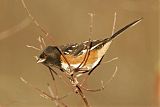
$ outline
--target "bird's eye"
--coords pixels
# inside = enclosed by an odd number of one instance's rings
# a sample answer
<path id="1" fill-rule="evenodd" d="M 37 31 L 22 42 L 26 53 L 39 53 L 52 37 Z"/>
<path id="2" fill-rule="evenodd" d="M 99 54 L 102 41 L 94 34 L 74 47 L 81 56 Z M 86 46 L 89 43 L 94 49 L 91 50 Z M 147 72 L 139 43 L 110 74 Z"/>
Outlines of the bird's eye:
<path id="1" fill-rule="evenodd" d="M 47 56 L 47 54 L 43 52 L 40 56 L 40 58 L 44 58 L 44 60 Z"/>
<path id="2" fill-rule="evenodd" d="M 44 54 L 45 58 L 47 55 L 45 52 Z"/>
<path id="3" fill-rule="evenodd" d="M 43 53 L 43 57 L 46 58 L 47 56 L 47 54 L 45 53 Z"/>

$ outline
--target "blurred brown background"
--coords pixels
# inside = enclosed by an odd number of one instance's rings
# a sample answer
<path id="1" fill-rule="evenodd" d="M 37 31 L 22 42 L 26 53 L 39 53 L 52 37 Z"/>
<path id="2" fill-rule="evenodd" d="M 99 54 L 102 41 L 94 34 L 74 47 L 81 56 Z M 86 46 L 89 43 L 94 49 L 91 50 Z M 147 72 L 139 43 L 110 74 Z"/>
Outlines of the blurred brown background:
<path id="1" fill-rule="evenodd" d="M 112 74 L 114 72 L 115 66 L 118 66 L 118 72 L 114 80 L 108 85 L 104 91 L 93 93 L 86 93 L 87 98 L 93 107 L 151 107 L 156 106 L 157 95 L 157 89 L 158 57 L 158 7 L 159 3 L 158 0 L 25 0 L 28 8 L 43 27 L 48 31 L 55 41 L 52 45 L 58 45 L 84 41 L 89 39 L 89 19 L 88 12 L 95 12 L 94 23 L 94 35 L 91 39 L 100 39 L 108 37 L 111 34 L 113 22 L 114 12 L 117 12 L 116 30 L 133 21 L 141 17 L 145 18 L 142 22 L 127 31 L 113 42 L 103 61 L 104 62 L 109 60 L 115 57 L 119 57 L 119 59 L 110 63 L 102 64 L 97 68 L 91 76 L 88 82 L 88 86 L 92 88 L 99 88 L 101 80 L 107 80 Z M 23 76 L 24 78 L 35 86 L 46 91 L 47 93 L 47 83 L 53 83 L 46 68 L 40 64 L 37 64 L 33 56 L 41 54 L 39 52 L 26 47 L 27 44 L 38 46 L 37 37 L 43 33 L 32 23 L 22 5 L 20 0 L 0 0 L 0 51 L 1 49 L 0 58 L 0 107 L 55 107 L 54 103 L 43 98 L 41 98 L 37 92 L 20 81 L 20 76 Z M 82 107 L 83 105 L 82 101 L 74 93 L 63 100 L 71 107 Z M 57 78 L 60 96 L 72 90 L 67 87 Z M 47 40 L 48 45 L 52 43 Z"/>

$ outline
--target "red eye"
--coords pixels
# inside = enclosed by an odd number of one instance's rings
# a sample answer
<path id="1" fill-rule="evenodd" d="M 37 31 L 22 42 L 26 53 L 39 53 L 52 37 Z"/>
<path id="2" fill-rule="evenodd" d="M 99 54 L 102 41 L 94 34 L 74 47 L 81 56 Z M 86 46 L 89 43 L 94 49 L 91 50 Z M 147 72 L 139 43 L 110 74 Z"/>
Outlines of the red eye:
<path id="1" fill-rule="evenodd" d="M 45 53 L 43 53 L 44 57 L 47 57 L 47 54 Z"/>

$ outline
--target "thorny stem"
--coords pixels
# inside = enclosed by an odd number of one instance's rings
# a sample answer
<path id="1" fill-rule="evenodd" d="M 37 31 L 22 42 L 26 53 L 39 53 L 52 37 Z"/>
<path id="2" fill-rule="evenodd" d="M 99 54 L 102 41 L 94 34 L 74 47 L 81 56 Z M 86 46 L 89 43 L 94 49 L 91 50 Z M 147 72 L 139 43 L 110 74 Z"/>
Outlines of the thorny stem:
<path id="1" fill-rule="evenodd" d="M 88 102 L 84 94 L 83 93 L 83 92 L 78 84 L 76 86 L 77 91 L 81 97 L 84 102 L 86 106 L 87 107 L 91 107 Z"/>
<path id="2" fill-rule="evenodd" d="M 80 95 L 82 99 L 85 104 L 86 107 L 91 107 L 88 102 L 87 99 L 84 94 L 83 91 L 82 91 L 80 86 L 78 85 L 79 83 L 77 80 L 77 78 L 74 78 L 72 74 L 71 78 L 73 79 L 71 79 L 72 85 L 73 86 L 76 88 L 75 91 L 76 93 Z"/>

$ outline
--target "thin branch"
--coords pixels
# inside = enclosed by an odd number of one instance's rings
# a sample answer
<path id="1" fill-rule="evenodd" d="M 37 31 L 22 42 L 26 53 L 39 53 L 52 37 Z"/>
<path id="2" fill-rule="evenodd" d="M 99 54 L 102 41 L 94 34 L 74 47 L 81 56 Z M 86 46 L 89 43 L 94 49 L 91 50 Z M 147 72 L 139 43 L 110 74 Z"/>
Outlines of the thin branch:
<path id="1" fill-rule="evenodd" d="M 93 13 L 88 13 L 88 14 L 90 17 L 90 22 L 89 29 L 90 37 L 93 37 L 93 18 L 95 14 Z"/>
<path id="2" fill-rule="evenodd" d="M 41 38 L 39 35 L 38 40 L 40 44 L 40 49 L 43 50 L 42 39 L 41 41 L 42 36 Z"/>
<path id="3" fill-rule="evenodd" d="M 76 87 L 77 91 L 81 97 L 84 102 L 86 107 L 91 107 L 88 102 L 84 94 L 83 93 L 83 92 L 80 87 L 80 85 L 79 87 L 77 83 Z"/>
<path id="4" fill-rule="evenodd" d="M 36 90 L 36 91 L 41 93 L 40 96 L 48 100 L 48 99 L 52 101 L 56 101 L 55 100 L 59 102 L 59 103 L 65 107 L 66 107 L 68 106 L 64 104 L 61 100 L 65 98 L 72 93 L 69 93 L 61 97 L 55 96 L 57 97 L 52 97 L 54 96 L 50 95 L 42 90 L 34 86 L 23 78 L 24 77 L 20 77 L 20 80 L 24 83 L 28 85 L 30 87 Z"/>
<path id="5" fill-rule="evenodd" d="M 24 1 L 25 0 L 21 0 L 23 7 L 26 11 L 28 15 L 36 26 L 47 36 L 48 36 L 48 32 L 46 32 L 46 31 L 39 23 L 35 18 L 34 16 L 33 18 L 33 16 L 27 7 Z"/>
<path id="6" fill-rule="evenodd" d="M 31 22 L 29 19 L 30 18 L 26 18 L 24 19 L 19 23 L 15 25 L 10 28 L 9 28 L 4 31 L 0 32 L 0 40 L 6 39 L 7 38 L 11 36 L 14 36 L 14 34 L 20 31 L 29 25 Z"/>
<path id="7" fill-rule="evenodd" d="M 112 75 L 109 80 L 107 80 L 104 84 L 104 81 L 101 81 L 101 88 L 95 89 L 89 89 L 81 85 L 80 87 L 84 90 L 87 91 L 95 92 L 104 90 L 107 85 L 112 81 L 117 73 L 118 70 L 117 65 L 114 72 Z"/>
<path id="8" fill-rule="evenodd" d="M 34 46 L 28 45 L 26 45 L 26 47 L 31 48 L 38 51 L 40 51 L 42 50 Z"/>
<path id="9" fill-rule="evenodd" d="M 45 44 L 44 38 L 40 38 L 42 39 L 42 44 L 43 42 L 44 47 L 46 47 L 46 42 Z"/>
<path id="10" fill-rule="evenodd" d="M 114 34 L 116 22 L 117 17 L 117 13 L 115 11 L 114 18 L 112 31 L 112 36 Z"/>
<path id="11" fill-rule="evenodd" d="M 56 84 L 55 79 L 53 74 L 53 70 L 55 74 L 58 75 L 56 72 L 49 67 L 48 67 L 53 80 L 53 84 L 55 89 L 55 95 L 51 89 L 50 85 L 48 83 L 48 89 L 52 97 L 58 98 L 57 97 L 57 93 L 58 93 Z M 59 107 L 59 103 L 56 101 L 54 101 L 56 106 Z"/>
<path id="12" fill-rule="evenodd" d="M 114 57 L 116 58 L 112 58 L 111 60 L 105 61 L 101 64 L 109 63 L 113 61 L 118 60 L 118 57 Z"/>
<path id="13" fill-rule="evenodd" d="M 41 93 L 40 96 L 45 98 L 48 99 L 52 100 L 53 101 L 60 99 L 58 97 L 58 99 L 51 96 L 47 93 L 40 89 L 36 87 L 35 87 L 27 81 L 22 77 L 20 77 L 20 79 L 21 81 L 29 86 L 37 91 Z"/>
<path id="14" fill-rule="evenodd" d="M 56 100 L 54 101 L 56 106 L 56 107 L 60 107 L 60 104 L 64 106 L 65 107 L 67 107 L 67 105 L 61 101 L 60 100 Z M 48 83 L 47 86 L 48 84 L 48 89 L 52 97 L 57 98 L 58 98 L 58 96 L 54 94 L 52 90 L 50 85 Z M 65 95 L 63 98 L 66 97 Z"/>

